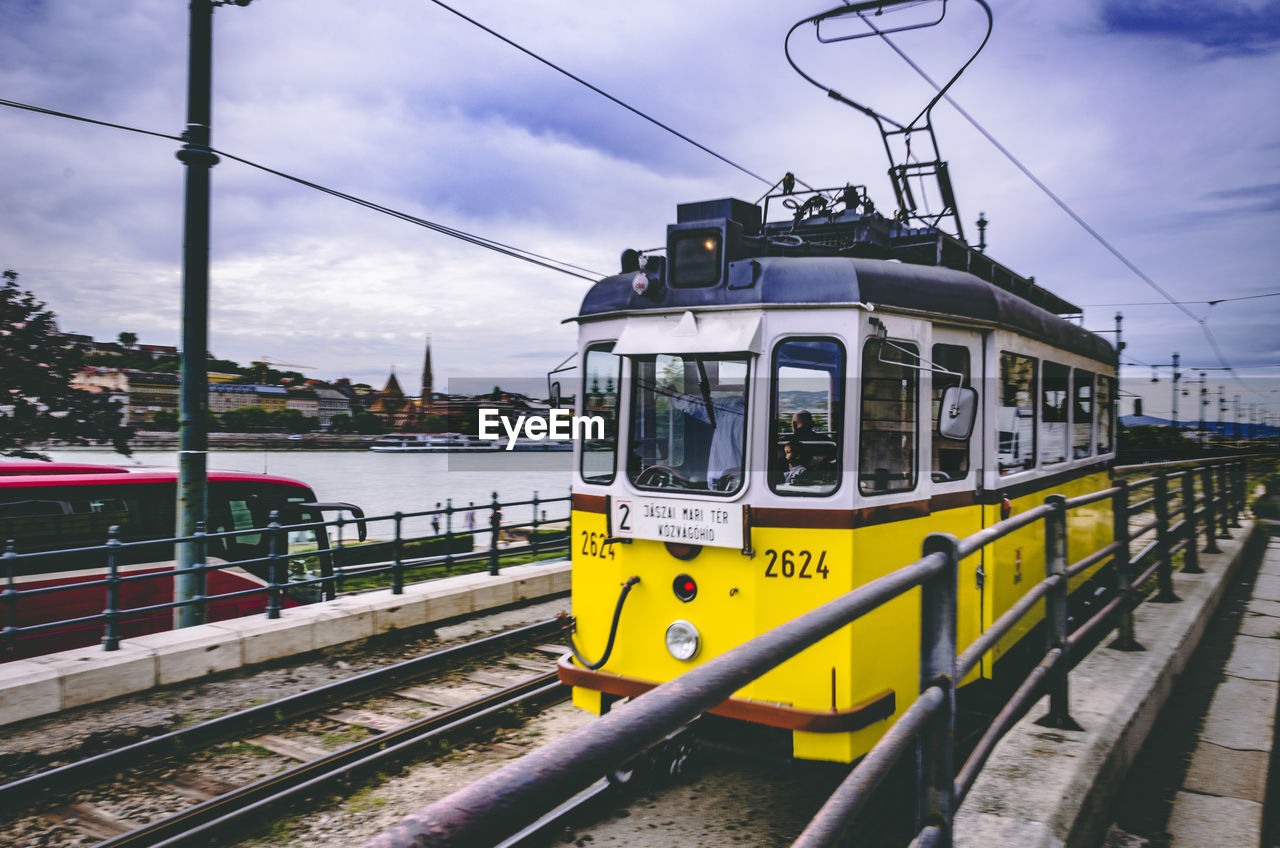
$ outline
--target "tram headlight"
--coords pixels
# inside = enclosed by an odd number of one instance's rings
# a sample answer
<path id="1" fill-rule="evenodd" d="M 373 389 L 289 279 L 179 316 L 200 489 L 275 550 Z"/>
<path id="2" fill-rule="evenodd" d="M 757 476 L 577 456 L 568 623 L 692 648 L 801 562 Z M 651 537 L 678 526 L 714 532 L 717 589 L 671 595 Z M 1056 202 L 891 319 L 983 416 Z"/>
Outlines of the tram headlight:
<path id="1" fill-rule="evenodd" d="M 668 626 L 665 635 L 665 641 L 667 649 L 672 656 L 678 660 L 687 661 L 696 656 L 700 648 L 700 636 L 696 627 L 691 623 L 685 620 L 677 620 Z"/>

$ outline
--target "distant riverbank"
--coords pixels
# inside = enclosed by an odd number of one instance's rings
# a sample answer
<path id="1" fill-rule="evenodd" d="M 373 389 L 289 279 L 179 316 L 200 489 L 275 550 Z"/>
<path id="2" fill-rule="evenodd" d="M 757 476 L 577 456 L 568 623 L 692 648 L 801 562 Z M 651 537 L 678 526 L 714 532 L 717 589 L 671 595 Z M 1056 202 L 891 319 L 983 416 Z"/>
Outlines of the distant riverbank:
<path id="1" fill-rule="evenodd" d="M 359 450 L 368 448 L 380 437 L 374 436 L 316 433 L 293 435 L 282 433 L 219 433 L 208 434 L 209 449 L 224 451 L 233 450 Z M 128 443 L 133 450 L 176 450 L 178 446 L 178 433 L 164 432 L 138 431 Z M 88 448 L 80 448 L 51 443 L 45 447 L 61 450 L 103 450 L 101 445 Z"/>

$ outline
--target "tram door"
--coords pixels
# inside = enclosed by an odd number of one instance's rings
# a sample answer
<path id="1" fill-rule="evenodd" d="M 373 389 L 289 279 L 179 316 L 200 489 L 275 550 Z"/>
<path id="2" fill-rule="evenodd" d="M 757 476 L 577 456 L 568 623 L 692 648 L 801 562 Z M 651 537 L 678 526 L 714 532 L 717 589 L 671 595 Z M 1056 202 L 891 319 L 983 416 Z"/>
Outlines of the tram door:
<path id="1" fill-rule="evenodd" d="M 928 454 L 930 490 L 930 524 L 932 530 L 951 533 L 961 539 L 982 529 L 982 508 L 979 497 L 982 477 L 983 435 L 986 431 L 982 398 L 985 388 L 983 369 L 983 334 L 969 330 L 935 326 L 928 356 L 932 365 L 928 370 L 930 449 Z M 975 639 L 985 628 L 982 561 L 980 552 L 961 562 L 959 578 L 958 645 L 962 649 Z M 942 393 L 952 386 L 972 387 L 978 391 L 977 417 L 968 439 L 949 438 L 940 434 L 938 425 Z"/>

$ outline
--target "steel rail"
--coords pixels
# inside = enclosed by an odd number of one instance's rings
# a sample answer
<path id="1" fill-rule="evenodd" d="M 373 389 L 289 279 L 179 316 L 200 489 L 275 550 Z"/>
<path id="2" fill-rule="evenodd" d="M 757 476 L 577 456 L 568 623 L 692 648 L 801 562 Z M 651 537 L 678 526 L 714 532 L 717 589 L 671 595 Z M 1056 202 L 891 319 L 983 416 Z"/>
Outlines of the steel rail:
<path id="1" fill-rule="evenodd" d="M 372 848 L 420 848 L 424 844 L 465 847 L 498 842 L 610 770 L 731 696 L 748 680 L 752 680 L 881 605 L 936 577 L 948 566 L 945 554 L 935 552 L 851 591 L 711 659 L 629 703 L 625 708 L 611 711 L 573 733 L 536 750 L 448 796 L 402 819 L 366 844 Z"/>
<path id="2" fill-rule="evenodd" d="M 350 779 L 355 773 L 385 764 L 408 750 L 445 734 L 474 724 L 512 706 L 547 699 L 551 702 L 566 699 L 569 689 L 558 682 L 554 671 L 352 744 L 325 756 L 263 778 L 101 843 L 95 848 L 137 848 L 186 844 L 193 840 L 205 842 L 214 834 L 236 825 L 238 835 L 244 835 L 243 821 L 247 816 L 260 814 L 273 805 L 290 801 L 302 791 L 315 795 L 333 781 Z"/>
<path id="3" fill-rule="evenodd" d="M 105 775 L 118 773 L 137 763 L 188 752 L 241 734 L 256 727 L 277 723 L 311 712 L 328 704 L 362 696 L 437 671 L 448 663 L 483 653 L 500 650 L 511 643 L 547 637 L 566 626 L 562 619 L 548 619 L 543 621 L 369 671 L 310 690 L 174 731 L 11 782 L 0 787 L 0 809 L 35 801 L 44 793 L 72 791 Z"/>
<path id="4" fill-rule="evenodd" d="M 522 830 L 495 846 L 495 848 L 520 848 L 525 845 L 540 846 L 548 844 L 550 833 L 571 815 L 602 800 L 606 796 L 614 792 L 614 786 L 606 779 L 600 779 Z"/>
<path id="5" fill-rule="evenodd" d="M 885 778 L 901 756 L 915 740 L 920 730 L 942 705 L 947 695 L 940 686 L 932 686 L 925 690 L 903 713 L 885 733 L 881 739 L 840 784 L 793 843 L 791 848 L 814 848 L 835 844 L 844 826 L 854 819 L 871 799 L 875 789 Z"/>

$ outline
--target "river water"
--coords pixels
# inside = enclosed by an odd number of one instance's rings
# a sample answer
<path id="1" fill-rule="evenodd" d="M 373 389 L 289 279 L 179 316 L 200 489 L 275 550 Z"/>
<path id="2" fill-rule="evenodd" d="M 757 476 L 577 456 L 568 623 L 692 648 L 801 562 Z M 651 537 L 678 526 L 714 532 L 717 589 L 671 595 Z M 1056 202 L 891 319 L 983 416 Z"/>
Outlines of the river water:
<path id="1" fill-rule="evenodd" d="M 496 491 L 501 501 L 528 500 L 535 491 L 541 499 L 567 496 L 571 480 L 572 452 L 501 452 L 466 454 L 401 454 L 366 451 L 298 451 L 213 451 L 209 458 L 209 468 L 269 474 L 293 478 L 309 484 L 321 501 L 344 501 L 360 505 L 369 516 L 431 509 L 452 497 L 454 507 L 488 504 Z M 45 452 L 55 459 L 74 462 L 177 467 L 176 451 L 137 451 L 130 457 L 103 450 L 52 450 Z M 567 515 L 563 505 L 557 505 L 553 515 Z"/>

